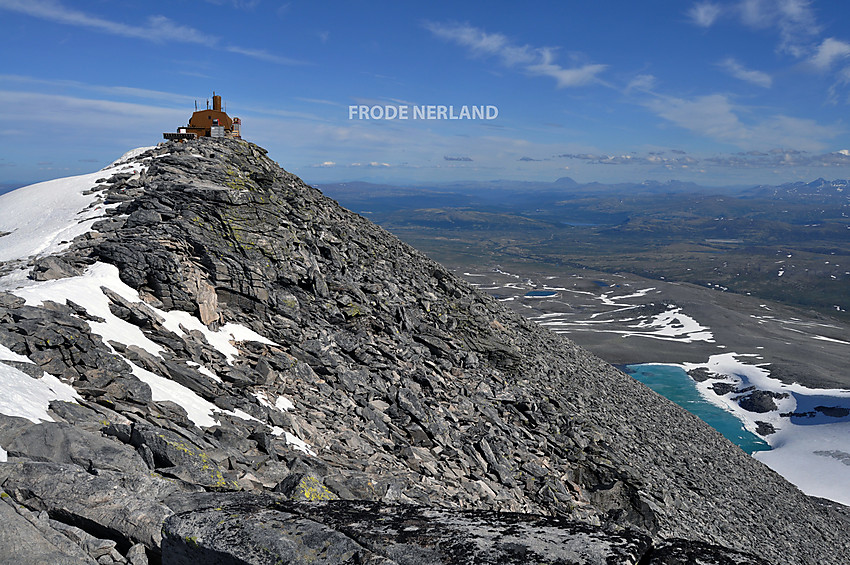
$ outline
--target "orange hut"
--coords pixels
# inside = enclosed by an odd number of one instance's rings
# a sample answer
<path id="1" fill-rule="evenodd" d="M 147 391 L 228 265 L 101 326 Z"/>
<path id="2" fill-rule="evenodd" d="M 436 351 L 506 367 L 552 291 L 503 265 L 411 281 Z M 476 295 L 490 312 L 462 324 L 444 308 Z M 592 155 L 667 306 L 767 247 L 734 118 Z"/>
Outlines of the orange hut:
<path id="1" fill-rule="evenodd" d="M 170 140 L 180 140 L 193 139 L 199 137 L 228 137 L 241 138 L 241 121 L 238 117 L 230 118 L 222 108 L 222 97 L 213 93 L 211 109 L 208 100 L 206 109 L 198 111 L 196 101 L 196 110 L 192 115 L 187 126 L 178 127 L 178 132 L 167 132 L 163 134 L 164 138 Z"/>

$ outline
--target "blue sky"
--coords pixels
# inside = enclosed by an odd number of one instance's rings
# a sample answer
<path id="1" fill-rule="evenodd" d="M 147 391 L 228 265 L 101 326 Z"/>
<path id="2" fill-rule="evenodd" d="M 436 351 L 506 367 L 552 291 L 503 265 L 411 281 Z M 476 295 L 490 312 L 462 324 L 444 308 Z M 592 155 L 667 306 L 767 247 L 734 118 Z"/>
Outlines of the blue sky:
<path id="1" fill-rule="evenodd" d="M 186 123 L 197 99 L 203 106 L 214 90 L 223 96 L 229 115 L 242 117 L 244 137 L 264 147 L 285 168 L 314 183 L 349 180 L 422 183 L 472 179 L 576 180 L 609 182 L 682 179 L 709 185 L 752 184 L 850 177 L 850 6 L 843 2 L 791 0 L 548 2 L 288 2 L 265 0 L 172 0 L 166 3 L 119 0 L 0 0 L 0 177 L 0 183 L 21 183 L 93 171 L 131 148 L 159 143 L 162 134 Z M 349 106 L 496 106 L 499 116 L 491 120 L 350 120 Z"/>

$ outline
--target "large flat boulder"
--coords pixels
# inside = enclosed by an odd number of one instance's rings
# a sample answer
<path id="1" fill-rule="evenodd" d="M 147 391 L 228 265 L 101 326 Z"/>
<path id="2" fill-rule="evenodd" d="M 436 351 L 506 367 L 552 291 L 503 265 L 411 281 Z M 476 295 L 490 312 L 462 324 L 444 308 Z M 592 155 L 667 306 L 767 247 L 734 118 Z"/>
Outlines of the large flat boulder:
<path id="1" fill-rule="evenodd" d="M 163 528 L 163 565 L 218 564 L 370 564 L 428 565 L 436 563 L 469 564 L 633 564 L 678 565 L 688 563 L 743 565 L 764 565 L 760 559 L 724 548 L 677 539 L 656 548 L 649 536 L 632 529 L 588 525 L 563 518 L 527 514 L 456 510 L 441 508 L 341 500 L 318 503 L 296 502 L 272 495 L 210 494 L 178 496 L 171 504 L 177 513 L 167 519 Z"/>

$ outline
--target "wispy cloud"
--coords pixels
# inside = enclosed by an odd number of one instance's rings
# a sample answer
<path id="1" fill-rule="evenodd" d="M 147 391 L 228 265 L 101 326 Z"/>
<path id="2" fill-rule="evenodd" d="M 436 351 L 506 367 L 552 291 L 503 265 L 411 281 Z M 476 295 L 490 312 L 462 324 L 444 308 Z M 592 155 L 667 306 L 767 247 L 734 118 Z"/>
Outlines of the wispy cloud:
<path id="1" fill-rule="evenodd" d="M 656 86 L 656 77 L 650 74 L 639 74 L 632 79 L 628 84 L 625 90 L 626 94 L 634 90 L 643 91 L 650 91 Z"/>
<path id="2" fill-rule="evenodd" d="M 820 69 L 825 70 L 829 69 L 836 61 L 850 57 L 850 43 L 832 38 L 828 38 L 823 41 L 810 61 L 814 66 Z"/>
<path id="3" fill-rule="evenodd" d="M 285 65 L 300 65 L 305 64 L 304 62 L 290 58 L 272 54 L 262 49 L 245 48 L 236 46 L 228 46 L 223 49 L 229 52 L 238 54 L 273 63 Z"/>
<path id="4" fill-rule="evenodd" d="M 36 92 L 0 91 L 0 121 L 7 124 L 18 123 L 30 125 L 34 123 L 57 125 L 57 130 L 66 131 L 71 135 L 84 137 L 96 131 L 100 136 L 105 132 L 114 132 L 129 129 L 147 131 L 151 129 L 151 124 L 182 124 L 186 117 L 186 110 L 165 108 L 150 104 L 124 102 L 60 95 L 45 94 Z"/>
<path id="5" fill-rule="evenodd" d="M 221 47 L 221 41 L 219 37 L 207 34 L 190 26 L 180 24 L 160 15 L 149 16 L 145 25 L 132 25 L 107 19 L 64 6 L 56 0 L 0 0 L 0 9 L 19 13 L 61 24 L 68 25 L 133 39 L 141 39 L 156 43 L 186 43 L 221 49 L 230 52 L 277 64 L 290 65 L 304 63 L 289 58 L 271 54 L 264 50 L 232 46 Z"/>
<path id="6" fill-rule="evenodd" d="M 115 97 L 157 100 L 179 103 L 191 102 L 194 98 L 190 96 L 168 92 L 123 86 L 98 85 L 85 82 L 65 79 L 49 79 L 20 75 L 0 75 L 0 81 L 7 84 L 15 83 L 27 85 L 36 85 L 62 89 L 66 94 L 68 89 L 75 89 L 90 92 L 95 92 Z"/>
<path id="7" fill-rule="evenodd" d="M 690 7 L 692 8 L 688 11 L 688 15 L 693 23 L 698 26 L 708 28 L 714 24 L 721 14 L 723 10 L 720 5 L 710 2 L 700 2 Z"/>
<path id="8" fill-rule="evenodd" d="M 498 58 L 503 65 L 510 68 L 517 67 L 532 75 L 539 76 L 547 76 L 556 80 L 558 88 L 576 87 L 599 81 L 598 75 L 606 69 L 608 65 L 598 64 L 588 64 L 567 68 L 555 63 L 555 49 L 550 47 L 535 47 L 528 45 L 516 45 L 501 33 L 489 33 L 467 24 L 425 22 L 424 27 L 439 38 L 464 46 L 475 56 L 492 56 Z"/>
<path id="9" fill-rule="evenodd" d="M 719 63 L 719 66 L 725 70 L 734 77 L 746 82 L 766 88 L 771 88 L 773 80 L 770 75 L 761 71 L 747 69 L 734 58 L 730 57 Z"/>
<path id="10" fill-rule="evenodd" d="M 815 151 L 824 149 L 827 145 L 826 141 L 844 132 L 837 127 L 820 125 L 815 120 L 796 118 L 783 115 L 773 115 L 747 122 L 743 121 L 740 116 L 751 114 L 751 109 L 734 105 L 727 95 L 715 94 L 688 99 L 669 97 L 657 97 L 645 103 L 646 107 L 662 118 L 678 126 L 710 139 L 735 145 L 743 149 L 760 149 L 780 146 L 793 147 L 798 149 Z"/>
<path id="11" fill-rule="evenodd" d="M 95 16 L 67 7 L 53 0 L 0 0 L 0 8 L 63 24 L 86 28 L 110 34 L 156 42 L 172 42 L 191 43 L 212 46 L 216 44 L 218 39 L 193 28 L 176 23 L 163 16 L 150 16 L 146 25 L 131 25 L 113 21 Z"/>
<path id="12" fill-rule="evenodd" d="M 806 56 L 812 40 L 821 30 L 812 7 L 810 0 L 736 0 L 738 1 L 721 3 L 704 1 L 693 4 L 687 14 L 694 25 L 706 28 L 713 26 L 720 18 L 727 17 L 738 21 L 748 27 L 758 29 L 774 29 L 780 35 L 778 50 L 800 58 Z"/>
<path id="13" fill-rule="evenodd" d="M 776 149 L 766 152 L 749 152 L 714 156 L 703 159 L 703 163 L 731 168 L 746 169 L 768 168 L 773 169 L 784 167 L 812 167 L 819 168 L 842 167 L 850 166 L 850 151 L 842 150 L 826 153 L 809 153 L 811 152 L 785 149 Z"/>
<path id="14" fill-rule="evenodd" d="M 328 105 L 342 107 L 343 104 L 334 101 L 322 99 L 309 98 L 301 97 L 293 97 L 297 100 L 310 103 L 317 104 Z"/>
<path id="15" fill-rule="evenodd" d="M 817 22 L 809 0 L 780 0 L 776 1 L 756 0 L 745 0 L 742 4 L 755 7 L 753 14 L 757 19 L 756 21 L 766 27 L 775 27 L 780 32 L 780 50 L 797 57 L 805 56 L 807 42 L 821 31 Z"/>
<path id="16" fill-rule="evenodd" d="M 204 0 L 208 3 L 221 6 L 222 5 L 228 5 L 234 8 L 242 10 L 252 10 L 260 4 L 260 0 Z"/>
<path id="17" fill-rule="evenodd" d="M 532 74 L 547 76 L 551 77 L 555 79 L 559 88 L 572 87 L 585 85 L 597 81 L 597 75 L 607 68 L 607 65 L 599 64 L 589 64 L 581 67 L 569 68 L 564 68 L 552 62 L 554 57 L 551 49 L 546 48 L 542 48 L 538 50 L 541 57 L 540 62 L 535 64 L 526 66 L 526 70 Z"/>

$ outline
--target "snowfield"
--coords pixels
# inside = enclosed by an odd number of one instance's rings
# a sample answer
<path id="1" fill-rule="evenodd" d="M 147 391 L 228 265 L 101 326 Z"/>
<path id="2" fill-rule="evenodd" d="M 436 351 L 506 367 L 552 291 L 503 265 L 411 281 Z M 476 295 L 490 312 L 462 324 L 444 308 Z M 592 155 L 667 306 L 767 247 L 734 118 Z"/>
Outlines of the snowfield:
<path id="1" fill-rule="evenodd" d="M 96 193 L 86 193 L 96 186 L 96 180 L 121 172 L 140 174 L 145 168 L 144 164 L 132 159 L 152 148 L 144 147 L 132 150 L 102 170 L 88 174 L 52 180 L 20 188 L 0 196 L 0 233 L 9 232 L 0 239 L 0 261 L 21 260 L 32 256 L 53 254 L 63 249 L 76 237 L 90 231 L 95 221 L 104 217 L 104 207 L 96 204 L 98 197 Z"/>
<path id="2" fill-rule="evenodd" d="M 776 433 L 760 436 L 770 444 L 772 450 L 753 453 L 754 457 L 766 464 L 806 493 L 850 505 L 850 421 L 837 421 L 833 423 L 814 423 L 807 425 L 792 422 L 790 417 L 780 415 L 797 411 L 799 402 L 814 397 L 829 406 L 850 406 L 850 391 L 837 389 L 811 389 L 798 384 L 787 385 L 772 377 L 766 367 L 744 363 L 738 358 L 751 356 L 727 353 L 713 356 L 704 364 L 684 364 L 680 366 L 686 371 L 698 368 L 707 369 L 718 377 L 697 383 L 698 390 L 706 400 L 731 412 L 741 420 L 749 431 L 757 434 L 758 422 L 765 422 L 774 426 Z M 786 398 L 774 399 L 778 409 L 765 413 L 755 413 L 742 409 L 734 399 L 741 395 L 731 392 L 721 396 L 710 388 L 716 382 L 733 382 L 741 389 L 754 385 L 759 390 L 790 395 Z"/>

